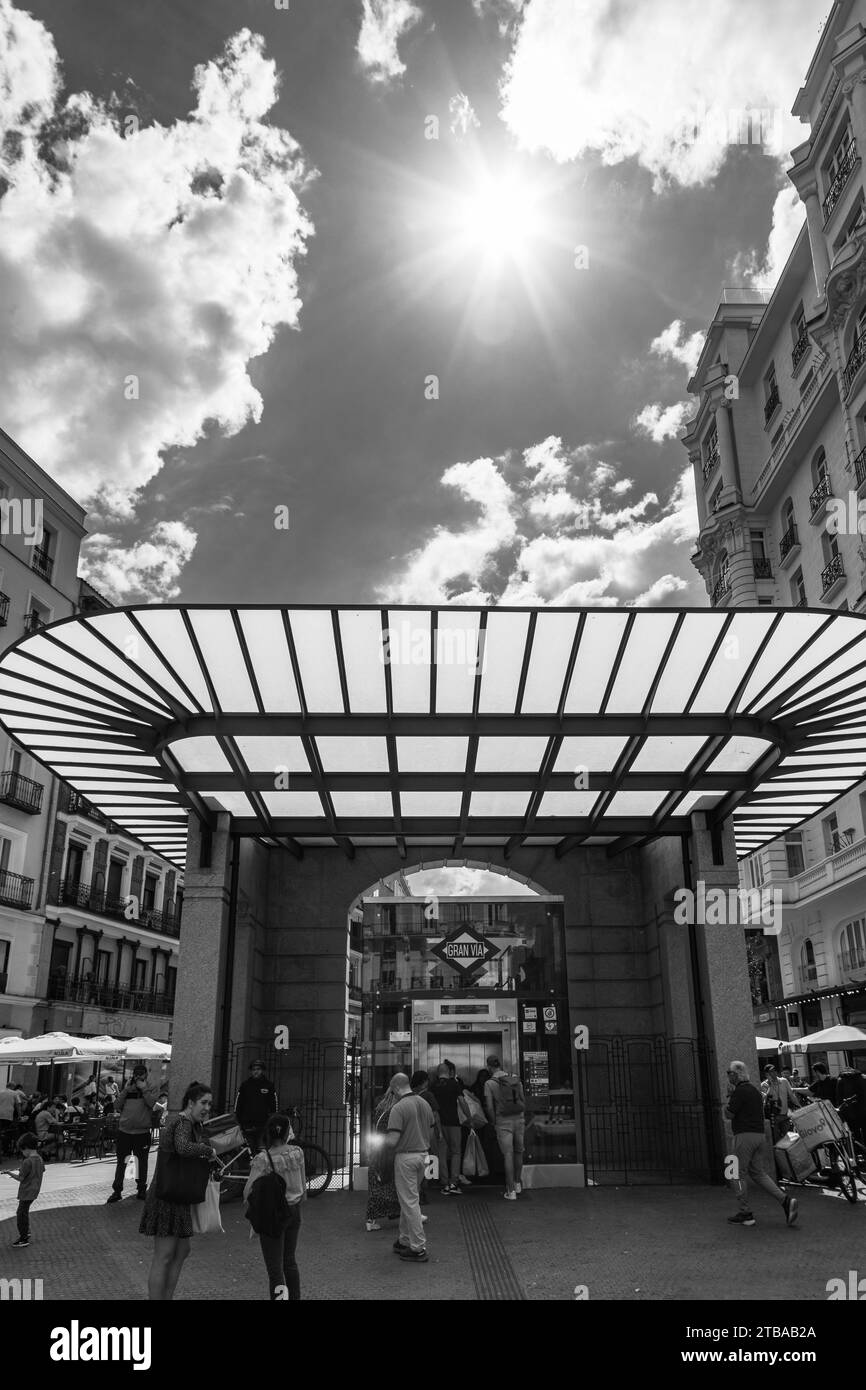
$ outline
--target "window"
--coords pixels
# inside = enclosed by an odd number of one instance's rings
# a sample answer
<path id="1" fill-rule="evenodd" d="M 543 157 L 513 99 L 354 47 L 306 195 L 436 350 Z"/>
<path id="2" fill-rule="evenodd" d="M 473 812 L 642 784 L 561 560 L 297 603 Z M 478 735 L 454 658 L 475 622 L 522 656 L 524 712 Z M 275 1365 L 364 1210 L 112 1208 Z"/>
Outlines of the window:
<path id="1" fill-rule="evenodd" d="M 802 839 L 802 832 L 791 832 L 786 836 L 785 843 L 788 873 L 789 877 L 794 877 L 804 872 L 805 866 Z"/>
<path id="2" fill-rule="evenodd" d="M 809 938 L 803 944 L 801 951 L 801 970 L 804 983 L 813 983 L 817 982 L 818 974 L 813 945 Z"/>
<path id="3" fill-rule="evenodd" d="M 8 838 L 0 836 L 0 875 L 4 874 L 8 871 L 10 855 L 12 848 L 12 841 Z"/>
<path id="4" fill-rule="evenodd" d="M 165 988 L 166 995 L 171 999 L 175 998 L 176 990 L 177 968 L 173 966 L 169 966 L 166 973 Z"/>
<path id="5" fill-rule="evenodd" d="M 714 490 L 710 499 L 709 509 L 712 514 L 718 510 L 724 485 L 723 481 L 720 481 L 718 485 Z"/>
<path id="6" fill-rule="evenodd" d="M 812 474 L 813 482 L 816 486 L 825 480 L 829 479 L 829 473 L 825 451 L 822 446 L 818 451 L 812 463 Z"/>
<path id="7" fill-rule="evenodd" d="M 10 943 L 4 940 L 0 940 L 0 993 L 5 993 L 7 988 L 8 976 L 8 969 L 10 949 Z"/>
<path id="8" fill-rule="evenodd" d="M 858 918 L 843 926 L 840 941 L 841 963 L 844 970 L 866 969 L 866 919 Z"/>
<path id="9" fill-rule="evenodd" d="M 807 603 L 807 599 L 802 568 L 796 571 L 791 580 L 791 594 L 793 606 L 804 607 Z"/>
<path id="10" fill-rule="evenodd" d="M 789 497 L 786 501 L 782 509 L 781 527 L 783 536 L 792 531 L 795 523 L 794 509 L 792 500 Z"/>
<path id="11" fill-rule="evenodd" d="M 748 866 L 750 887 L 754 889 L 761 888 L 764 883 L 763 857 L 759 854 L 752 857 L 748 860 Z"/>
<path id="12" fill-rule="evenodd" d="M 847 220 L 841 233 L 834 243 L 834 250 L 837 254 L 851 238 L 864 219 L 864 197 L 861 191 L 853 210 Z"/>
<path id="13" fill-rule="evenodd" d="M 107 882 L 107 896 L 110 900 L 117 901 L 122 897 L 122 882 L 125 865 L 123 861 L 112 858 L 110 861 Z"/>
<path id="14" fill-rule="evenodd" d="M 765 539 L 763 531 L 751 530 L 750 535 L 753 560 L 762 560 L 766 559 Z"/>
<path id="15" fill-rule="evenodd" d="M 147 967 L 147 961 L 140 959 L 136 959 L 134 969 L 133 988 L 138 991 L 143 991 L 146 989 Z"/>
<path id="16" fill-rule="evenodd" d="M 703 473 L 705 482 L 720 461 L 718 434 L 716 422 L 714 418 L 706 435 L 703 446 Z"/>
<path id="17" fill-rule="evenodd" d="M 70 845 L 67 854 L 65 881 L 68 888 L 76 888 L 80 885 L 83 869 L 85 853 L 85 847 L 73 841 Z"/>
<path id="18" fill-rule="evenodd" d="M 769 423 L 780 403 L 780 398 L 777 384 L 775 363 L 772 363 L 764 378 L 764 393 L 765 403 L 764 407 L 765 425 Z"/>
<path id="19" fill-rule="evenodd" d="M 103 950 L 97 950 L 96 959 L 95 978 L 98 983 L 105 984 L 108 982 L 108 973 L 111 956 L 109 951 Z"/>
<path id="20" fill-rule="evenodd" d="M 839 554 L 839 549 L 838 534 L 834 532 L 829 534 L 825 529 L 821 533 L 821 542 L 825 567 L 831 563 Z"/>
<path id="21" fill-rule="evenodd" d="M 145 911 L 153 911 L 155 907 L 156 893 L 159 879 L 154 874 L 147 874 L 145 878 L 142 901 L 142 906 Z"/>
<path id="22" fill-rule="evenodd" d="M 806 330 L 806 324 L 804 306 L 801 302 L 791 323 L 792 340 L 795 346 L 802 338 L 805 334 Z"/>

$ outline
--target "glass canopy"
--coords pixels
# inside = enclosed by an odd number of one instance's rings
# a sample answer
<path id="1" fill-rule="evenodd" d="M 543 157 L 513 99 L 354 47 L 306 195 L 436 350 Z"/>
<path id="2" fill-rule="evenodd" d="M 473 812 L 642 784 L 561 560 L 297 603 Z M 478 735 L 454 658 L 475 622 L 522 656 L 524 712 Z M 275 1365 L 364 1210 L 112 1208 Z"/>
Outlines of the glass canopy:
<path id="1" fill-rule="evenodd" d="M 220 811 L 231 814 L 232 830 L 302 854 L 306 845 L 393 845 L 405 856 L 407 844 L 494 846 L 507 858 L 518 845 L 554 845 L 559 856 L 581 843 L 606 844 L 613 850 L 661 835 L 687 834 L 695 808 L 719 822 L 732 815 L 741 856 L 802 822 L 866 776 L 866 622 L 858 615 L 800 610 L 620 610 L 331 607 L 234 607 L 165 605 L 122 609 L 57 622 L 19 641 L 0 658 L 0 719 L 17 741 L 112 820 L 182 866 L 190 811 L 212 826 Z"/>

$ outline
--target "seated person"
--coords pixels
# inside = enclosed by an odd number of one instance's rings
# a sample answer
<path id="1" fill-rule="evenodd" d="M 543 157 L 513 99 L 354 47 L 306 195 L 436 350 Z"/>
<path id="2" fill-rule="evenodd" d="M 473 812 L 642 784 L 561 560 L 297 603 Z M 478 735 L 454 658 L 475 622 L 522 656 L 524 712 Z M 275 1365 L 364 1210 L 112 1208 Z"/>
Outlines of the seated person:
<path id="1" fill-rule="evenodd" d="M 39 1151 L 45 1161 L 56 1155 L 58 1148 L 58 1135 L 52 1131 L 52 1127 L 60 1122 L 61 1117 L 59 1108 L 54 1102 L 50 1102 L 39 1110 L 35 1117 L 34 1130 L 37 1136 Z"/>

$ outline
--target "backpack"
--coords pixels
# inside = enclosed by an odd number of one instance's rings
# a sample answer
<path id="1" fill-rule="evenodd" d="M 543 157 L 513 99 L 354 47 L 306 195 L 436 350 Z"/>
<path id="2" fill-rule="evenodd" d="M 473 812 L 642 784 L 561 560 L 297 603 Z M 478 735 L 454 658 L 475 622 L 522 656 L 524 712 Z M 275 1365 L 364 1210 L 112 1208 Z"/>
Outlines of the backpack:
<path id="1" fill-rule="evenodd" d="M 289 1221 L 289 1212 L 286 1201 L 286 1184 L 284 1178 L 276 1172 L 269 1150 L 265 1150 L 271 1167 L 271 1172 L 262 1175 L 256 1179 L 250 1190 L 246 1217 L 256 1234 L 273 1237 L 281 1235 Z"/>
<path id="2" fill-rule="evenodd" d="M 493 1078 L 499 1090 L 496 1107 L 496 1117 L 511 1117 L 521 1115 L 525 1112 L 525 1102 L 520 1093 L 521 1083 L 518 1076 L 503 1076 Z"/>

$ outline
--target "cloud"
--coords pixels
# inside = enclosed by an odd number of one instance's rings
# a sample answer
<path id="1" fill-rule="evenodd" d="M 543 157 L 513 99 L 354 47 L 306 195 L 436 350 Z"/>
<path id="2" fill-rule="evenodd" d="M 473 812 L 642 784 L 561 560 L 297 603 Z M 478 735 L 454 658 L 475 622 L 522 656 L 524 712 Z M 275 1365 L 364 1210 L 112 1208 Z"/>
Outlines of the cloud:
<path id="1" fill-rule="evenodd" d="M 497 18 L 500 35 L 504 37 L 508 34 L 514 22 L 521 12 L 527 0 L 472 0 L 472 5 L 475 12 L 479 17 L 484 17 L 490 14 Z"/>
<path id="2" fill-rule="evenodd" d="M 682 320 L 675 320 L 650 343 L 650 351 L 659 357 L 672 359 L 686 367 L 691 375 L 696 370 L 699 358 L 705 342 L 705 335 L 698 331 L 687 337 L 685 326 Z"/>
<path id="3" fill-rule="evenodd" d="M 780 159 L 803 138 L 803 126 L 788 115 L 793 95 L 799 88 L 819 38 L 813 0 L 731 0 L 723 7 L 707 6 L 703 0 L 653 0 L 653 4 L 623 4 L 615 0 L 530 0 L 523 10 L 501 88 L 501 116 L 524 149 L 547 151 L 561 163 L 596 151 L 606 165 L 634 158 L 652 173 L 657 190 L 673 182 L 685 185 L 705 184 L 717 174 L 732 143 L 755 143 Z"/>
<path id="4" fill-rule="evenodd" d="M 181 521 L 157 522 L 148 538 L 124 543 L 115 536 L 99 533 L 90 536 L 85 542 L 82 552 L 81 572 L 99 591 L 116 603 L 143 602 L 176 598 L 180 592 L 178 580 L 195 547 L 197 535 Z"/>
<path id="5" fill-rule="evenodd" d="M 471 896 L 534 895 L 534 890 L 518 880 L 492 870 L 474 869 L 464 865 L 421 870 L 406 874 L 406 881 L 413 897 L 426 898 L 433 895 L 444 896 Z M 479 860 L 487 858 L 491 851 L 479 849 L 476 856 Z M 494 859 L 497 852 L 492 851 Z"/>
<path id="6" fill-rule="evenodd" d="M 6 327 L 0 339 L 0 377 L 3 381 L 4 427 L 64 486 L 100 517 L 104 532 L 135 515 L 138 490 L 163 468 L 165 451 L 194 445 L 209 429 L 232 435 L 262 414 L 262 401 L 247 372 L 250 360 L 266 352 L 281 327 L 297 327 L 300 309 L 296 265 L 312 229 L 297 197 L 311 177 L 291 134 L 266 122 L 278 95 L 277 72 L 259 37 L 244 29 L 228 40 L 221 56 L 194 69 L 194 107 L 188 117 L 166 125 L 141 125 L 87 94 L 61 97 L 57 51 L 45 26 L 0 0 L 0 244 L 0 293 Z M 179 520 L 157 534 L 138 568 L 148 586 L 161 575 L 170 584 L 189 549 L 189 529 Z M 125 589 L 106 540 L 101 561 L 116 576 L 115 593 Z"/>
<path id="7" fill-rule="evenodd" d="M 407 70 L 398 53 L 398 40 L 422 18 L 422 11 L 410 0 L 362 0 L 363 16 L 357 44 L 357 55 L 369 78 L 374 82 L 387 83 L 399 78 Z"/>
<path id="8" fill-rule="evenodd" d="M 738 254 L 731 263 L 730 278 L 734 284 L 773 288 L 777 282 L 805 221 L 805 208 L 795 188 L 789 185 L 779 191 L 774 203 L 771 229 L 766 250 L 760 254 L 755 248 Z"/>
<path id="9" fill-rule="evenodd" d="M 449 111 L 451 115 L 450 128 L 452 134 L 465 137 L 471 129 L 480 127 L 480 121 L 466 94 L 458 92 L 449 102 Z"/>
<path id="10" fill-rule="evenodd" d="M 686 542 L 692 541 L 696 528 L 693 472 L 686 469 L 663 504 L 652 491 L 627 508 L 610 504 L 632 485 L 610 463 L 588 459 L 588 445 L 568 451 L 558 437 L 552 436 L 519 454 L 458 464 L 444 471 L 440 482 L 456 491 L 472 512 L 464 524 L 437 526 L 427 541 L 395 564 L 394 572 L 378 587 L 377 596 L 383 603 L 548 604 L 583 604 L 662 603 L 672 593 L 691 588 L 697 602 L 701 589 L 690 567 Z"/>
<path id="11" fill-rule="evenodd" d="M 676 437 L 686 421 L 693 414 L 694 406 L 684 402 L 665 407 L 657 403 L 649 404 L 643 408 L 634 421 L 635 428 L 644 433 L 656 443 L 662 443 L 667 439 Z"/>

